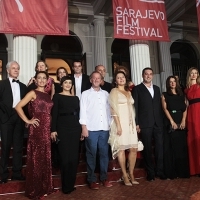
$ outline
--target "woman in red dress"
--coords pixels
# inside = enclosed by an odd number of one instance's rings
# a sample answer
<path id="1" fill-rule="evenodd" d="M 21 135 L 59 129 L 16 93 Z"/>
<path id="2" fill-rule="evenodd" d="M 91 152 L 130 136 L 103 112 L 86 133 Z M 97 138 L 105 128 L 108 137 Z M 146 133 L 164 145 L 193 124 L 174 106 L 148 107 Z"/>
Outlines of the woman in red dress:
<path id="1" fill-rule="evenodd" d="M 29 125 L 29 131 L 27 147 L 27 157 L 26 178 L 25 195 L 32 199 L 38 199 L 49 194 L 54 192 L 53 187 L 52 175 L 51 158 L 51 145 L 50 132 L 51 110 L 53 103 L 49 94 L 45 92 L 45 86 L 47 82 L 48 78 L 47 72 L 43 71 L 36 72 L 35 81 L 37 85 L 36 89 L 29 92 L 17 105 L 15 109 L 24 122 Z M 22 108 L 26 105 L 28 103 L 28 109 L 31 119 L 28 119 L 24 112 Z"/>
<path id="2" fill-rule="evenodd" d="M 188 140 L 189 161 L 190 171 L 190 175 L 193 175 L 200 174 L 200 120 L 199 122 L 200 115 L 200 111 L 199 113 L 200 107 L 200 84 L 198 83 L 197 82 L 197 78 L 199 75 L 198 69 L 197 69 L 193 67 L 188 70 L 187 75 L 187 80 L 185 92 L 189 103 L 188 110 L 187 118 Z"/>

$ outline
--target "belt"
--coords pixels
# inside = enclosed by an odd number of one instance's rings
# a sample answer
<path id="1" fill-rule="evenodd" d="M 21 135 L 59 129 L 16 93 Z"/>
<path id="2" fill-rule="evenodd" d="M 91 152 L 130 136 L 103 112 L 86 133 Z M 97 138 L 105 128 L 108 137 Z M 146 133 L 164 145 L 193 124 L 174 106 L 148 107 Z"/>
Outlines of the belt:
<path id="1" fill-rule="evenodd" d="M 200 98 L 194 98 L 196 99 L 189 100 L 189 105 L 200 102 Z"/>
<path id="2" fill-rule="evenodd" d="M 174 113 L 181 112 L 183 111 L 181 110 L 171 110 L 170 112 Z"/>
<path id="3" fill-rule="evenodd" d="M 70 113 L 61 113 L 58 115 L 63 116 L 71 116 L 79 114 L 76 112 L 72 112 Z"/>

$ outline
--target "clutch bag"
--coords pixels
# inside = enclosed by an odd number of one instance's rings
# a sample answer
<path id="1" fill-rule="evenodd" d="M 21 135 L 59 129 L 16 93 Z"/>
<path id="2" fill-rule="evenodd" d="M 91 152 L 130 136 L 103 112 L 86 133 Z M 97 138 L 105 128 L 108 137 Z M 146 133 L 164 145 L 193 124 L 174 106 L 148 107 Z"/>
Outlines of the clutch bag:
<path id="1" fill-rule="evenodd" d="M 144 145 L 143 145 L 142 141 L 139 140 L 138 143 L 138 147 L 137 151 L 142 151 L 144 149 Z"/>

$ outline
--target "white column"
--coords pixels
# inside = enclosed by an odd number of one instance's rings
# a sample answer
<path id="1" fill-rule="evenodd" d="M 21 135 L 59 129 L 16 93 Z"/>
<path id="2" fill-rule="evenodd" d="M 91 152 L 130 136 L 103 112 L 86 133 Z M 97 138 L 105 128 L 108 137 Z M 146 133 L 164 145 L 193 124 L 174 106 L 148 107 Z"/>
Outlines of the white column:
<path id="1" fill-rule="evenodd" d="M 166 91 L 166 80 L 168 76 L 173 75 L 172 68 L 171 60 L 170 49 L 170 43 L 166 42 L 159 42 L 160 58 L 161 74 L 161 88 L 163 92 Z"/>
<path id="2" fill-rule="evenodd" d="M 148 41 L 136 40 L 129 40 L 129 48 L 130 56 L 131 72 L 131 76 L 132 80 L 135 85 L 140 84 L 142 81 L 142 70 L 147 67 L 151 67 L 150 61 L 150 57 Z"/>
<path id="3" fill-rule="evenodd" d="M 105 27 L 105 19 L 102 17 L 94 19 L 93 24 L 94 22 L 94 35 L 95 39 L 94 52 L 94 58 L 95 58 L 94 62 L 95 66 L 101 64 L 105 66 L 107 69 L 107 59 L 106 44 Z"/>
<path id="4" fill-rule="evenodd" d="M 13 60 L 17 61 L 19 63 L 20 67 L 20 73 L 19 78 L 22 83 L 27 84 L 30 78 L 34 76 L 35 72 L 35 65 L 37 61 L 37 41 L 35 37 L 33 36 L 21 36 L 16 35 L 15 37 L 14 35 L 13 46 Z"/>
<path id="5" fill-rule="evenodd" d="M 94 46 L 95 42 L 94 35 L 94 26 L 95 25 L 91 24 L 89 26 L 88 36 L 88 40 L 87 42 L 89 46 L 88 48 L 89 50 L 90 51 L 86 52 L 87 70 L 87 74 L 89 75 L 95 70 L 94 57 Z"/>

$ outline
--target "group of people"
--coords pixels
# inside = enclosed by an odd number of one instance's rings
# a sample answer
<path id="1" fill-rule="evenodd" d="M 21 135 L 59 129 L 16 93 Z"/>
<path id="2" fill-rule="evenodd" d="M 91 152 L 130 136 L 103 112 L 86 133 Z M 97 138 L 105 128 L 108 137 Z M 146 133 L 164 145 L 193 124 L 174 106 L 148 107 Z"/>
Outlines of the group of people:
<path id="1" fill-rule="evenodd" d="M 20 66 L 16 61 L 12 61 L 7 64 L 8 79 L 0 81 L 0 115 L 1 137 L 1 184 L 6 183 L 8 178 L 8 161 L 11 145 L 13 146 L 13 157 L 12 180 L 26 180 L 25 195 L 30 198 L 40 198 L 54 192 L 52 177 L 51 142 L 55 142 L 59 153 L 59 162 L 61 173 L 62 193 L 69 194 L 75 190 L 76 173 L 79 160 L 79 153 L 80 141 L 84 141 L 86 151 L 87 171 L 87 180 L 91 189 L 99 189 L 99 185 L 95 174 L 96 158 L 99 157 L 100 173 L 100 180 L 105 187 L 113 187 L 107 177 L 107 172 L 109 160 L 109 152 L 111 151 L 113 159 L 117 158 L 122 171 L 122 178 L 125 185 L 130 186 L 140 183 L 134 177 L 134 169 L 136 161 L 138 144 L 138 137 L 144 144 L 143 156 L 147 173 L 147 181 L 154 181 L 156 176 L 162 179 L 187 178 L 191 175 L 200 175 L 199 147 L 200 129 L 198 121 L 198 110 L 200 99 L 200 80 L 198 70 L 192 67 L 188 72 L 187 79 L 187 87 L 184 94 L 176 77 L 170 75 L 166 81 L 166 91 L 161 95 L 159 87 L 152 84 L 153 71 L 150 67 L 142 70 L 142 83 L 136 86 L 130 81 L 128 71 L 123 66 L 119 66 L 114 75 L 112 84 L 105 81 L 106 71 L 104 65 L 98 65 L 90 76 L 83 74 L 81 61 L 74 61 L 72 67 L 74 74 L 70 76 L 64 67 L 58 68 L 56 74 L 57 82 L 48 76 L 48 66 L 42 61 L 37 61 L 35 69 L 36 73 L 26 86 L 18 80 Z M 21 174 L 22 162 L 23 135 L 25 125 L 29 131 L 27 149 L 27 164 L 25 177 Z M 156 158 L 152 158 L 152 141 Z M 125 150 L 128 154 L 128 159 L 126 160 Z"/>

